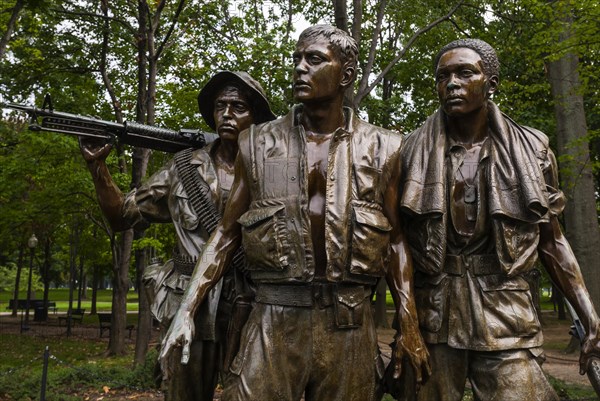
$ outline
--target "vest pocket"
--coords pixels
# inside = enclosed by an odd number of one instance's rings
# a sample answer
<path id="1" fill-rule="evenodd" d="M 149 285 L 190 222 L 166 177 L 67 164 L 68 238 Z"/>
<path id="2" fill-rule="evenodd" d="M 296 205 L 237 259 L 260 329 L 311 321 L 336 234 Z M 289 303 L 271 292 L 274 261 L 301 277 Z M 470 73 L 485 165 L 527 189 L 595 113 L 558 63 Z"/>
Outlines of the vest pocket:
<path id="1" fill-rule="evenodd" d="M 478 276 L 477 278 L 482 290 L 481 294 L 485 327 L 493 338 L 520 337 L 529 337 L 538 334 L 540 326 L 530 293 L 528 284 L 524 278 L 516 277 L 507 279 L 500 275 Z"/>
<path id="2" fill-rule="evenodd" d="M 247 210 L 237 221 L 242 225 L 242 241 L 245 252 L 249 270 L 282 270 L 288 266 L 288 255 L 289 245 L 285 214 L 285 205 L 275 205 L 277 206 L 264 207 Z"/>
<path id="3" fill-rule="evenodd" d="M 178 222 L 184 230 L 192 231 L 197 228 L 199 223 L 199 219 L 195 212 L 193 211 L 191 203 L 185 192 L 181 191 L 182 192 L 175 193 L 174 199 L 176 204 L 171 213 L 172 213 L 173 221 Z"/>
<path id="4" fill-rule="evenodd" d="M 391 225 L 387 219 L 380 210 L 366 207 L 355 206 L 354 211 L 350 273 L 378 277 L 384 276 L 389 255 L 389 246 Z"/>

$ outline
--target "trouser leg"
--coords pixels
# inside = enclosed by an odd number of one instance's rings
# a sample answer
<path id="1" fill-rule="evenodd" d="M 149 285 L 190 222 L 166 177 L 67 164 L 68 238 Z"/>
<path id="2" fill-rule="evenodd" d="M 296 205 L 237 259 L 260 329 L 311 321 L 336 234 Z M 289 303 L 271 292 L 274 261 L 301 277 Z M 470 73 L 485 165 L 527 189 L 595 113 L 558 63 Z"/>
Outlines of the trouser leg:
<path id="1" fill-rule="evenodd" d="M 416 397 L 414 386 L 407 382 L 406 391 L 408 392 L 406 400 L 430 401 L 460 401 L 463 396 L 468 369 L 468 351 L 451 348 L 446 344 L 428 344 L 428 349 L 430 354 L 431 360 L 432 375 L 421 389 Z"/>
<path id="2" fill-rule="evenodd" d="M 166 401 L 213 401 L 214 392 L 218 379 L 218 364 L 219 356 L 218 343 L 211 341 L 192 341 L 190 348 L 190 358 L 187 365 L 176 363 L 171 377 L 167 383 L 167 387 L 165 397 Z M 179 347 L 174 350 L 173 361 L 180 361 L 182 349 Z"/>
<path id="3" fill-rule="evenodd" d="M 375 401 L 376 365 L 378 355 L 376 335 L 370 309 L 364 307 L 363 326 L 352 329 L 338 329 L 335 325 L 334 307 L 289 307 L 256 303 L 242 333 L 240 348 L 231 365 L 222 396 L 223 401 L 299 401 L 305 391 L 305 401 Z"/>
<path id="4" fill-rule="evenodd" d="M 482 401 L 520 401 L 524 400 L 533 401 L 558 401 L 559 397 L 549 383 L 537 360 L 529 350 L 513 350 L 490 352 L 472 352 L 471 357 L 469 373 L 475 400 Z"/>
<path id="5" fill-rule="evenodd" d="M 368 304 L 363 310 L 363 324 L 359 327 L 348 329 L 340 329 L 336 327 L 333 307 L 313 310 L 313 322 L 312 326 L 313 340 L 313 356 L 311 374 L 306 390 L 306 401 L 375 401 L 376 380 L 378 380 L 377 365 L 379 356 L 376 333 L 371 310 Z"/>
<path id="6" fill-rule="evenodd" d="M 224 384 L 222 401 L 300 401 L 308 376 L 308 366 L 312 349 L 312 341 L 310 336 L 311 308 L 305 307 L 289 307 L 256 303 L 242 331 L 239 350 L 232 362 Z"/>

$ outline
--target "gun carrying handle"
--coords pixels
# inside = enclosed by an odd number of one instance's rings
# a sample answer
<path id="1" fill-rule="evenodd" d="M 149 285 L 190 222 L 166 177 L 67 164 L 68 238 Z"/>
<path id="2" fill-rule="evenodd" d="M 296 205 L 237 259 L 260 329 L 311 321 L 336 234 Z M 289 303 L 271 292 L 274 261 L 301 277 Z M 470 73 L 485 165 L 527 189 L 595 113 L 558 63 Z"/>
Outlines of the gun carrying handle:
<path id="1" fill-rule="evenodd" d="M 44 97 L 44 99 L 42 107 L 43 110 L 47 110 L 51 112 L 53 112 L 53 106 L 52 99 L 50 93 L 46 93 L 46 94 Z"/>

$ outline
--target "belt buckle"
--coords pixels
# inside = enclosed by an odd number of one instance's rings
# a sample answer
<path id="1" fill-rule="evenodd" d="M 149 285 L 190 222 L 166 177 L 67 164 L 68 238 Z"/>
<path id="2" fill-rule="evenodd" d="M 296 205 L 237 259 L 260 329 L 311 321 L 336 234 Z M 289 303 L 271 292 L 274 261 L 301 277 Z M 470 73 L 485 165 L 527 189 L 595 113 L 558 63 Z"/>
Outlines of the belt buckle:
<path id="1" fill-rule="evenodd" d="M 325 297 L 324 290 L 325 285 L 320 283 L 318 284 L 313 284 L 312 287 L 312 293 L 313 305 L 315 305 L 322 309 L 325 307 Z"/>
<path id="2" fill-rule="evenodd" d="M 473 272 L 471 268 L 470 261 L 471 258 L 467 255 L 461 254 L 461 265 L 462 263 L 461 270 L 461 277 L 465 275 L 467 271 Z"/>

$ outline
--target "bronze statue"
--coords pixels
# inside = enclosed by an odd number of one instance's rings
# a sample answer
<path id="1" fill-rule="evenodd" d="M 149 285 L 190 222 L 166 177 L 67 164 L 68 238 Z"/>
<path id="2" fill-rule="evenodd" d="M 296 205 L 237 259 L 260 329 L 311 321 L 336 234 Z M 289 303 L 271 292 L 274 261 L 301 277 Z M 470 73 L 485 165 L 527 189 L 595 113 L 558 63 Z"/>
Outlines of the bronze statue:
<path id="1" fill-rule="evenodd" d="M 181 297 L 189 282 L 196 260 L 206 245 L 210 232 L 216 224 L 229 196 L 233 179 L 234 163 L 238 148 L 237 144 L 238 134 L 253 122 L 260 123 L 274 119 L 261 85 L 245 72 L 221 71 L 212 77 L 202 89 L 198 97 L 200 111 L 207 124 L 218 133 L 219 139 L 204 148 L 184 150 L 176 154 L 174 158 L 137 189 L 124 196 L 113 181 L 104 161 L 112 147 L 107 144 L 99 144 L 89 139 L 81 141 L 82 152 L 93 178 L 101 207 L 113 229 L 123 230 L 133 227 L 144 230 L 152 223 L 173 223 L 178 236 L 178 248 L 173 256 L 164 266 L 152 266 L 143 277 L 155 294 L 151 309 L 165 333 L 178 307 Z M 186 365 L 174 364 L 174 373 L 166 385 L 166 399 L 174 401 L 187 400 L 212 401 L 224 352 L 225 338 L 235 297 L 250 290 L 237 268 L 231 270 L 208 295 L 207 299 L 192 317 L 199 329 L 191 344 L 190 362 Z"/>
<path id="2" fill-rule="evenodd" d="M 538 256 L 555 283 L 575 307 L 589 334 L 583 346 L 580 362 L 582 371 L 587 369 L 591 357 L 600 355 L 599 320 L 583 281 L 578 264 L 559 226 L 558 217 L 564 206 L 564 195 L 558 188 L 556 161 L 545 135 L 537 130 L 519 125 L 502 113 L 490 99 L 499 84 L 499 63 L 494 49 L 482 40 L 466 39 L 452 42 L 441 49 L 434 62 L 436 84 L 441 106 L 423 125 L 407 137 L 402 147 L 401 204 L 415 270 L 414 284 L 420 327 L 431 356 L 432 375 L 416 397 L 414 392 L 406 391 L 404 398 L 425 401 L 462 400 L 466 378 L 470 380 L 475 400 L 531 401 L 559 400 L 541 369 L 542 351 L 542 332 L 525 274 L 534 269 Z"/>
<path id="3" fill-rule="evenodd" d="M 392 365 L 398 378 L 403 356 L 411 361 L 421 380 L 428 374 L 427 352 L 419 332 L 412 293 L 410 259 L 401 228 L 398 199 L 400 135 L 362 121 L 343 105 L 344 91 L 352 85 L 356 75 L 358 47 L 347 33 L 331 26 L 317 25 L 302 31 L 293 56 L 293 95 L 299 103 L 284 118 L 254 126 L 241 134 L 233 188 L 222 220 L 199 260 L 179 310 L 163 342 L 161 358 L 166 376 L 172 374 L 169 355 L 182 345 L 185 355 L 195 328 L 193 316 L 225 271 L 235 249 L 243 242 L 251 279 L 256 285 L 255 304 L 242 334 L 241 343 L 224 383 L 223 401 L 299 401 L 304 393 L 306 401 L 367 401 L 376 399 L 376 385 L 382 371 L 370 304 L 373 284 L 386 276 L 396 302 L 398 331 Z"/>

